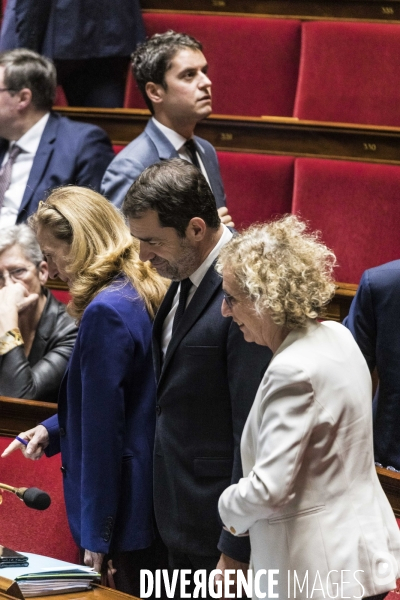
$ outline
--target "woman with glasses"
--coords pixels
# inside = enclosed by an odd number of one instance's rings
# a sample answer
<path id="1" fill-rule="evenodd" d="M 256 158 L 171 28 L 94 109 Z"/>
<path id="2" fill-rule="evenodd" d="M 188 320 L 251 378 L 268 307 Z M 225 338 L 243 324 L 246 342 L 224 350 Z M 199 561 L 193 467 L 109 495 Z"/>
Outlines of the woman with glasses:
<path id="1" fill-rule="evenodd" d="M 0 395 L 53 402 L 57 402 L 59 387 L 77 335 L 77 328 L 72 318 L 66 313 L 64 305 L 56 300 L 44 286 L 48 277 L 48 268 L 34 234 L 27 225 L 16 225 L 1 230 L 0 245 Z"/>
<path id="2" fill-rule="evenodd" d="M 106 575 L 108 562 L 113 561 L 116 589 L 139 597 L 139 573 L 141 566 L 151 569 L 157 548 L 153 523 L 152 476 L 156 390 L 152 359 L 151 340 L 152 321 L 166 291 L 166 283 L 149 264 L 140 261 L 137 242 L 132 238 L 121 214 L 101 195 L 87 188 L 69 186 L 55 189 L 31 218 L 30 223 L 34 229 L 52 277 L 59 277 L 68 284 L 72 298 L 68 308 L 79 324 L 78 337 L 60 390 L 58 414 L 19 436 L 29 442 L 26 447 L 15 439 L 2 456 L 20 447 L 26 458 L 39 459 L 45 451 L 48 457 L 61 451 L 65 502 L 71 531 L 76 543 L 85 550 L 85 563 Z"/>
<path id="3" fill-rule="evenodd" d="M 372 430 L 371 378 L 364 358 L 349 331 L 338 323 L 318 320 L 321 310 L 334 294 L 335 286 L 332 273 L 336 257 L 293 215 L 265 225 L 255 226 L 236 237 L 221 250 L 218 269 L 222 274 L 225 297 L 221 312 L 238 324 L 246 341 L 268 346 L 274 354 L 260 385 L 243 431 L 241 442 L 243 478 L 223 492 L 219 502 L 219 512 L 227 530 L 234 535 L 250 535 L 252 574 L 265 572 L 259 580 L 262 595 L 271 592 L 280 598 L 367 598 L 381 600 L 396 584 L 400 561 L 400 533 L 393 513 L 379 482 L 374 465 Z M 254 589 L 253 599 L 257 597 L 259 590 Z"/>

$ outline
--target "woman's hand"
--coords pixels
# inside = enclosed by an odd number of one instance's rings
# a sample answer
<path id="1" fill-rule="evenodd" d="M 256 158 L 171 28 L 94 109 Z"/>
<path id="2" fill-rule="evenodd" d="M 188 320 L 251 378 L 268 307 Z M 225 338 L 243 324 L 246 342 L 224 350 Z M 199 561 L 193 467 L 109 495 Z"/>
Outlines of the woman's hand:
<path id="1" fill-rule="evenodd" d="M 20 433 L 18 437 L 23 439 L 29 442 L 27 446 L 26 446 L 21 442 L 16 439 L 14 439 L 8 447 L 2 453 L 1 457 L 5 457 L 18 449 L 20 449 L 24 456 L 32 460 L 36 460 L 40 459 L 49 443 L 49 435 L 47 430 L 43 425 L 39 425 L 34 428 L 25 432 Z"/>
<path id="2" fill-rule="evenodd" d="M 3 275 L 4 279 L 4 285 L 0 290 L 0 336 L 4 335 L 6 332 L 18 327 L 18 315 L 24 311 L 27 308 L 38 301 L 39 295 L 35 293 L 31 294 L 28 291 L 21 283 L 12 281 L 7 271 L 4 271 Z"/>

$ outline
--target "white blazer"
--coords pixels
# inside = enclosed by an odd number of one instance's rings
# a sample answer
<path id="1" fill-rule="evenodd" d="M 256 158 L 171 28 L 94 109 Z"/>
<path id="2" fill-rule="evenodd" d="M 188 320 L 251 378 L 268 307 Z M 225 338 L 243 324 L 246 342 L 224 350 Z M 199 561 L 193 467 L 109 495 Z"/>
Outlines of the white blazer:
<path id="1" fill-rule="evenodd" d="M 255 572 L 261 569 L 279 569 L 279 574 L 273 576 L 278 582 L 273 589 L 281 598 L 356 598 L 372 596 L 394 588 L 400 562 L 400 534 L 394 515 L 377 477 L 374 464 L 372 433 L 372 403 L 371 380 L 367 365 L 351 334 L 345 327 L 333 322 L 318 323 L 310 320 L 307 327 L 290 332 L 274 356 L 260 385 L 242 435 L 241 450 L 244 477 L 238 483 L 226 489 L 219 500 L 219 511 L 224 524 L 236 535 L 249 531 L 252 552 L 251 567 Z M 261 590 L 267 592 L 267 575 L 260 578 Z M 303 588 L 302 593 L 295 580 L 295 576 Z"/>

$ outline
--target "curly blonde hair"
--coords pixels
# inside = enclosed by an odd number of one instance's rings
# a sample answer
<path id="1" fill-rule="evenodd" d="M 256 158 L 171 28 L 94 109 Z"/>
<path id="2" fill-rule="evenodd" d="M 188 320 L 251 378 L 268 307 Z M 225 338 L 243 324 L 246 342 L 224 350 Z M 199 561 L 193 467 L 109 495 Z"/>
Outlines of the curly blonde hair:
<path id="1" fill-rule="evenodd" d="M 228 270 L 245 296 L 251 300 L 257 313 L 262 316 L 267 310 L 274 323 L 289 330 L 304 327 L 308 319 L 314 319 L 318 317 L 335 292 L 335 285 L 333 277 L 333 269 L 336 264 L 336 256 L 319 239 L 319 232 L 307 232 L 307 224 L 294 215 L 288 215 L 280 219 L 266 224 L 254 225 L 233 239 L 221 250 L 217 266 L 218 271 Z"/>
<path id="2" fill-rule="evenodd" d="M 133 239 L 129 232 L 121 213 L 100 194 L 90 189 L 76 186 L 66 186 L 55 189 L 45 202 L 41 202 L 36 213 L 30 217 L 29 224 L 36 233 L 42 227 L 49 231 L 55 238 L 64 241 L 70 245 L 70 250 L 66 258 L 67 263 L 66 271 L 74 277 L 70 291 L 72 299 L 68 306 L 68 312 L 79 321 L 85 309 L 98 293 L 109 285 L 119 274 L 124 274 L 144 301 L 149 314 L 153 318 L 166 292 L 167 284 L 148 263 L 143 263 L 139 258 L 138 242 Z"/>

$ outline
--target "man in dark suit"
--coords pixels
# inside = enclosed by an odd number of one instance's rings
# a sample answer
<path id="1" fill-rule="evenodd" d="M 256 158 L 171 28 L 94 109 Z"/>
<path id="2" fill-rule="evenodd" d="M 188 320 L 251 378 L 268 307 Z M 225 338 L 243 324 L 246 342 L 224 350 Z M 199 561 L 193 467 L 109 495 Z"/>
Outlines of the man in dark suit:
<path id="1" fill-rule="evenodd" d="M 371 269 L 364 272 L 356 295 L 352 303 L 349 314 L 344 323 L 353 334 L 368 364 L 371 373 L 379 378 L 379 385 L 373 401 L 374 450 L 376 461 L 386 467 L 393 467 L 400 471 L 400 375 L 399 371 L 400 359 L 400 312 L 399 308 L 400 288 L 400 259 Z"/>
<path id="2" fill-rule="evenodd" d="M 18 49 L 0 54 L 0 228 L 23 222 L 35 211 L 39 203 L 52 188 L 68 183 L 86 186 L 99 190 L 101 179 L 114 154 L 109 139 L 104 131 L 95 126 L 74 122 L 51 111 L 56 87 L 56 74 L 54 66 L 49 60 L 29 50 Z"/>
<path id="3" fill-rule="evenodd" d="M 163 34 L 157 34 L 138 47 L 132 58 L 133 72 L 139 88 L 153 117 L 148 123 L 143 133 L 118 154 L 106 171 L 102 184 L 102 192 L 115 206 L 120 207 L 130 186 L 145 168 L 161 160 L 180 157 L 198 166 L 207 180 L 214 195 L 219 214 L 225 224 L 231 224 L 231 219 L 226 208 L 226 199 L 215 149 L 208 141 L 193 135 L 197 123 L 210 115 L 212 109 L 211 102 L 211 82 L 207 74 L 208 65 L 200 43 L 189 35 L 169 31 Z"/>
<path id="4" fill-rule="evenodd" d="M 70 105 L 82 106 L 121 107 L 123 103 L 129 57 L 139 42 L 146 38 L 139 0 L 119 0 L 115 2 L 100 2 L 93 0 L 8 0 L 1 29 L 0 50 L 8 50 L 16 48 L 28 48 L 55 60 L 58 74 L 58 81 L 62 85 Z"/>
<path id="5" fill-rule="evenodd" d="M 172 159 L 151 166 L 143 172 L 129 190 L 123 206 L 132 234 L 140 243 L 140 258 L 151 263 L 161 275 L 171 279 L 172 283 L 155 319 L 153 331 L 153 356 L 158 384 L 157 393 L 154 489 L 156 518 L 161 536 L 169 551 L 169 562 L 172 569 L 204 569 L 210 571 L 218 566 L 221 570 L 246 568 L 249 557 L 248 538 L 238 538 L 222 530 L 217 511 L 218 498 L 224 489 L 241 477 L 240 444 L 241 433 L 263 373 L 271 357 L 269 349 L 246 343 L 239 328 L 232 320 L 222 317 L 221 308 L 223 300 L 222 279 L 213 268 L 220 248 L 230 240 L 232 232 L 220 222 L 211 190 L 204 177 L 196 167 L 181 159 Z"/>

